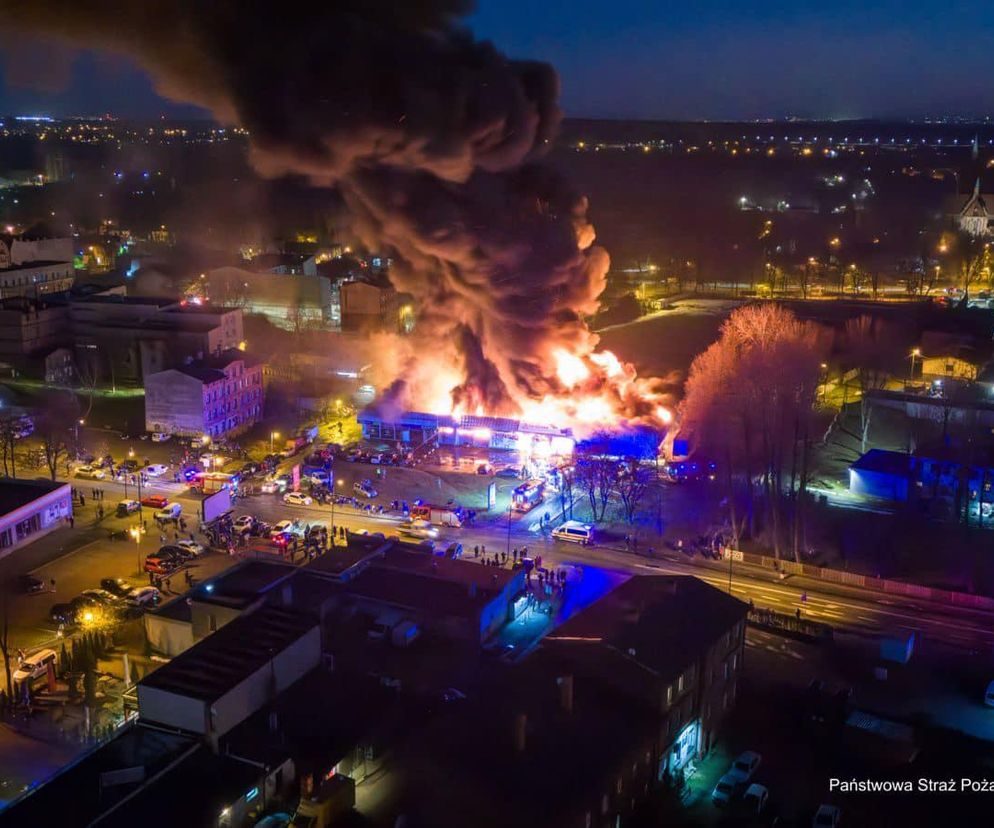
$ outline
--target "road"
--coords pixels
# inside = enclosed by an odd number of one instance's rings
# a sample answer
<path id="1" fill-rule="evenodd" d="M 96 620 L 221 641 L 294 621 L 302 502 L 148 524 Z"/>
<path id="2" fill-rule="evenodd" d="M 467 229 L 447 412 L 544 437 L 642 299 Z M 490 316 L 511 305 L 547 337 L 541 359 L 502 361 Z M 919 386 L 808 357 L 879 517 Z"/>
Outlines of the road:
<path id="1" fill-rule="evenodd" d="M 917 631 L 925 641 L 942 643 L 965 651 L 994 652 L 994 612 L 957 607 L 796 576 L 781 580 L 772 571 L 741 563 L 732 564 L 731 590 L 735 596 L 754 605 L 791 614 L 800 609 L 803 616 L 849 632 L 871 635 Z M 651 559 L 630 553 L 622 547 L 599 545 L 584 547 L 554 541 L 528 529 L 536 523 L 527 516 L 511 522 L 509 534 L 507 521 L 502 518 L 459 529 L 440 528 L 439 544 L 460 541 L 470 559 L 474 545 L 484 547 L 488 555 L 527 546 L 530 556 L 542 555 L 544 565 L 568 564 L 591 565 L 633 573 L 662 573 L 698 576 L 721 590 L 729 589 L 729 568 L 727 563 L 688 558 L 683 554 L 668 551 Z M 269 522 L 298 517 L 308 523 L 333 521 L 351 530 L 396 534 L 402 520 L 397 515 L 372 515 L 343 506 L 286 506 L 277 495 L 259 495 L 239 500 L 235 513 L 251 513 Z M 166 493 L 184 505 L 184 513 L 191 516 L 196 510 L 196 500 L 180 485 L 164 481 L 152 483 L 146 491 Z M 116 483 L 100 482 L 108 509 L 124 494 L 124 487 Z M 348 470 L 356 478 L 369 474 L 369 467 L 357 466 Z M 91 486 L 90 481 L 78 482 L 85 495 Z M 156 539 L 148 539 L 145 543 L 151 551 Z"/>

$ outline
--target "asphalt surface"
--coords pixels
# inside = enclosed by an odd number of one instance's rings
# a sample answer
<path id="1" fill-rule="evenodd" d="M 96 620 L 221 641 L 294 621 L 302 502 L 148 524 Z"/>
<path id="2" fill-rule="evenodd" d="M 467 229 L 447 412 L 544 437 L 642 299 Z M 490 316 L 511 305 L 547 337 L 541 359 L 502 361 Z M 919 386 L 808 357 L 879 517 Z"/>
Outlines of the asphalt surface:
<path id="1" fill-rule="evenodd" d="M 954 606 L 796 576 L 781 580 L 774 571 L 736 562 L 731 567 L 731 594 L 758 607 L 794 614 L 800 608 L 802 617 L 828 624 L 838 629 L 868 635 L 918 633 L 924 642 L 939 643 L 970 652 L 994 653 L 994 612 Z M 721 589 L 729 590 L 729 564 L 696 558 L 668 550 L 647 558 L 644 542 L 638 555 L 623 548 L 598 544 L 586 547 L 555 541 L 529 529 L 536 527 L 536 517 L 528 515 L 512 520 L 509 533 L 506 518 L 489 519 L 481 517 L 477 525 L 457 529 L 440 527 L 438 545 L 461 541 L 469 558 L 475 545 L 485 548 L 488 556 L 515 548 L 527 548 L 531 558 L 541 554 L 544 564 L 586 564 L 632 573 L 664 573 L 697 576 Z M 289 506 L 277 495 L 256 495 L 237 500 L 235 514 L 249 513 L 271 523 L 288 518 L 346 526 L 350 530 L 396 535 L 403 519 L 397 514 L 372 515 L 346 506 Z M 187 489 L 169 481 L 156 481 L 144 491 L 165 493 L 182 504 L 191 526 L 197 503 Z M 105 505 L 109 509 L 125 494 L 122 484 L 107 482 L 75 481 L 85 495 L 95 484 L 106 490 Z M 348 472 L 355 479 L 371 475 L 373 467 L 349 464 Z M 351 479 L 346 478 L 346 490 L 351 489 Z"/>

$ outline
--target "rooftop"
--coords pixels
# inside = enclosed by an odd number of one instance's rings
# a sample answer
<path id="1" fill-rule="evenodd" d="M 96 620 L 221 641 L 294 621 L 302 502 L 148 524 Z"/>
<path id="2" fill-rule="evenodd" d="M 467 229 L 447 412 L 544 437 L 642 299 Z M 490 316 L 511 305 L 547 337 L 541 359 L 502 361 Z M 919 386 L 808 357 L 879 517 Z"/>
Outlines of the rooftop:
<path id="1" fill-rule="evenodd" d="M 587 607 L 546 636 L 548 642 L 581 642 L 602 644 L 628 656 L 663 679 L 675 677 L 738 622 L 744 620 L 748 610 L 746 604 L 693 576 L 634 576 L 612 590 L 595 603 Z"/>
<path id="2" fill-rule="evenodd" d="M 3 812 L 4 821 L 14 825 L 66 825 L 67 803 L 71 803 L 72 823 L 86 826 L 136 792 L 141 783 L 137 781 L 126 784 L 102 784 L 103 775 L 133 769 L 147 780 L 161 772 L 185 753 L 194 750 L 198 743 L 190 737 L 133 724 L 106 744 L 72 764 Z"/>
<path id="3" fill-rule="evenodd" d="M 45 480 L 35 480 L 0 478 L 0 515 L 5 515 L 31 503 L 43 496 L 62 488 L 68 488 L 68 483 L 56 482 Z"/>
<path id="4" fill-rule="evenodd" d="M 142 679 L 139 685 L 139 696 L 143 686 L 208 701 L 214 701 L 242 682 L 270 660 L 272 654 L 280 652 L 299 639 L 316 626 L 312 617 L 277 606 L 267 605 L 249 614 L 237 618 L 202 640 L 179 656 Z"/>
<path id="5" fill-rule="evenodd" d="M 907 453 L 890 451 L 879 449 L 871 449 L 851 464 L 850 469 L 858 471 L 867 471 L 899 476 L 908 476 L 911 468 L 911 458 Z"/>
<path id="6" fill-rule="evenodd" d="M 245 607 L 273 588 L 290 578 L 298 570 L 294 566 L 275 561 L 247 560 L 223 572 L 216 577 L 208 579 L 198 584 L 188 593 L 191 599 L 200 603 L 208 603 L 234 607 Z"/>

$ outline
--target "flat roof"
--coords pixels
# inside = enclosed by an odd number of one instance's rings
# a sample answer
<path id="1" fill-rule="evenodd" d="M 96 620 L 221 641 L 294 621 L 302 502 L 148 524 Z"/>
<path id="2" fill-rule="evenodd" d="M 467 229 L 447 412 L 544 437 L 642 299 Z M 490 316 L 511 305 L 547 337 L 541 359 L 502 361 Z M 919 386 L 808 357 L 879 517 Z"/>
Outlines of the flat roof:
<path id="1" fill-rule="evenodd" d="M 69 483 L 46 480 L 31 480 L 7 478 L 0 478 L 0 516 L 5 515 L 31 503 L 44 496 L 61 488 L 69 488 Z"/>
<path id="2" fill-rule="evenodd" d="M 306 565 L 305 571 L 339 578 L 365 562 L 380 557 L 385 550 L 391 546 L 392 540 L 360 535 L 350 534 L 347 547 L 337 546 L 315 558 Z"/>
<path id="3" fill-rule="evenodd" d="M 282 651 L 317 626 L 316 621 L 307 615 L 274 605 L 267 605 L 228 623 L 140 681 L 138 686 L 139 696 L 143 686 L 207 701 L 214 701 L 242 682 L 270 660 L 273 655 Z"/>
<path id="4" fill-rule="evenodd" d="M 871 449 L 850 465 L 850 469 L 861 471 L 869 471 L 899 476 L 907 476 L 911 466 L 911 456 L 902 452 L 889 451 L 878 449 Z"/>
<path id="5" fill-rule="evenodd" d="M 63 768 L 54 776 L 2 812 L 2 822 L 13 825 L 51 826 L 65 824 L 69 812 L 73 824 L 88 825 L 140 788 L 140 782 L 101 787 L 101 774 L 142 767 L 146 781 L 161 772 L 186 752 L 194 749 L 199 742 L 192 737 L 135 724 L 126 728 L 111 741 Z"/>
<path id="6" fill-rule="evenodd" d="M 496 579 L 489 588 L 470 589 L 466 583 L 443 579 L 432 573 L 422 573 L 373 564 L 342 587 L 345 593 L 402 608 L 415 610 L 433 615 L 456 616 L 471 618 L 478 616 L 483 607 L 492 601 L 502 585 Z M 477 567 L 482 570 L 490 570 L 486 567 Z M 496 578 L 496 571 L 491 570 Z"/>
<path id="7" fill-rule="evenodd" d="M 207 579 L 197 584 L 188 594 L 195 602 L 234 606 L 246 606 L 273 588 L 289 578 L 297 571 L 297 567 L 277 561 L 246 560 L 212 578 Z"/>
<path id="8" fill-rule="evenodd" d="M 372 567 L 395 570 L 409 574 L 426 576 L 460 585 L 463 589 L 474 584 L 478 591 L 496 594 L 503 590 L 507 584 L 519 576 L 517 572 L 502 568 L 488 567 L 468 561 L 454 560 L 444 557 L 430 554 L 415 545 L 394 541 L 393 545 L 384 550 L 382 559 L 375 562 Z"/>

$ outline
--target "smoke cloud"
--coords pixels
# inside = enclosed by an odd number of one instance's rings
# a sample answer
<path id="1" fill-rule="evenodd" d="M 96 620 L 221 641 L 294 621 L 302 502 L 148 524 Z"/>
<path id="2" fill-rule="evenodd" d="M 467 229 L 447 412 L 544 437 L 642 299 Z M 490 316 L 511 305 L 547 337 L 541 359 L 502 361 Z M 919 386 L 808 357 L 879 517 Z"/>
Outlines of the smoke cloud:
<path id="1" fill-rule="evenodd" d="M 619 413 L 652 416 L 651 388 L 627 369 L 609 372 L 591 358 L 598 342 L 582 319 L 597 309 L 609 263 L 606 252 L 595 246 L 585 199 L 539 161 L 560 125 L 557 75 L 546 63 L 510 60 L 457 25 L 471 7 L 465 0 L 333 0 L 318 8 L 281 3 L 139 1 L 128 5 L 108 0 L 57 0 L 44 3 L 2 2 L 2 25 L 128 55 L 151 72 L 161 94 L 209 108 L 221 120 L 249 130 L 252 163 L 263 176 L 295 174 L 338 188 L 355 218 L 355 231 L 368 247 L 394 256 L 391 279 L 399 290 L 413 294 L 418 306 L 418 334 L 396 371 L 405 380 L 394 387 L 415 405 L 444 404 L 433 396 L 445 387 L 451 406 L 509 415 L 535 412 L 550 397 L 565 401 L 547 412 L 569 411 L 571 397 L 592 393 L 607 395 L 607 407 Z M 564 352 L 586 362 L 582 382 L 564 382 L 556 371 L 557 355 Z M 455 376 L 436 377 L 439 366 L 455 366 Z"/>

